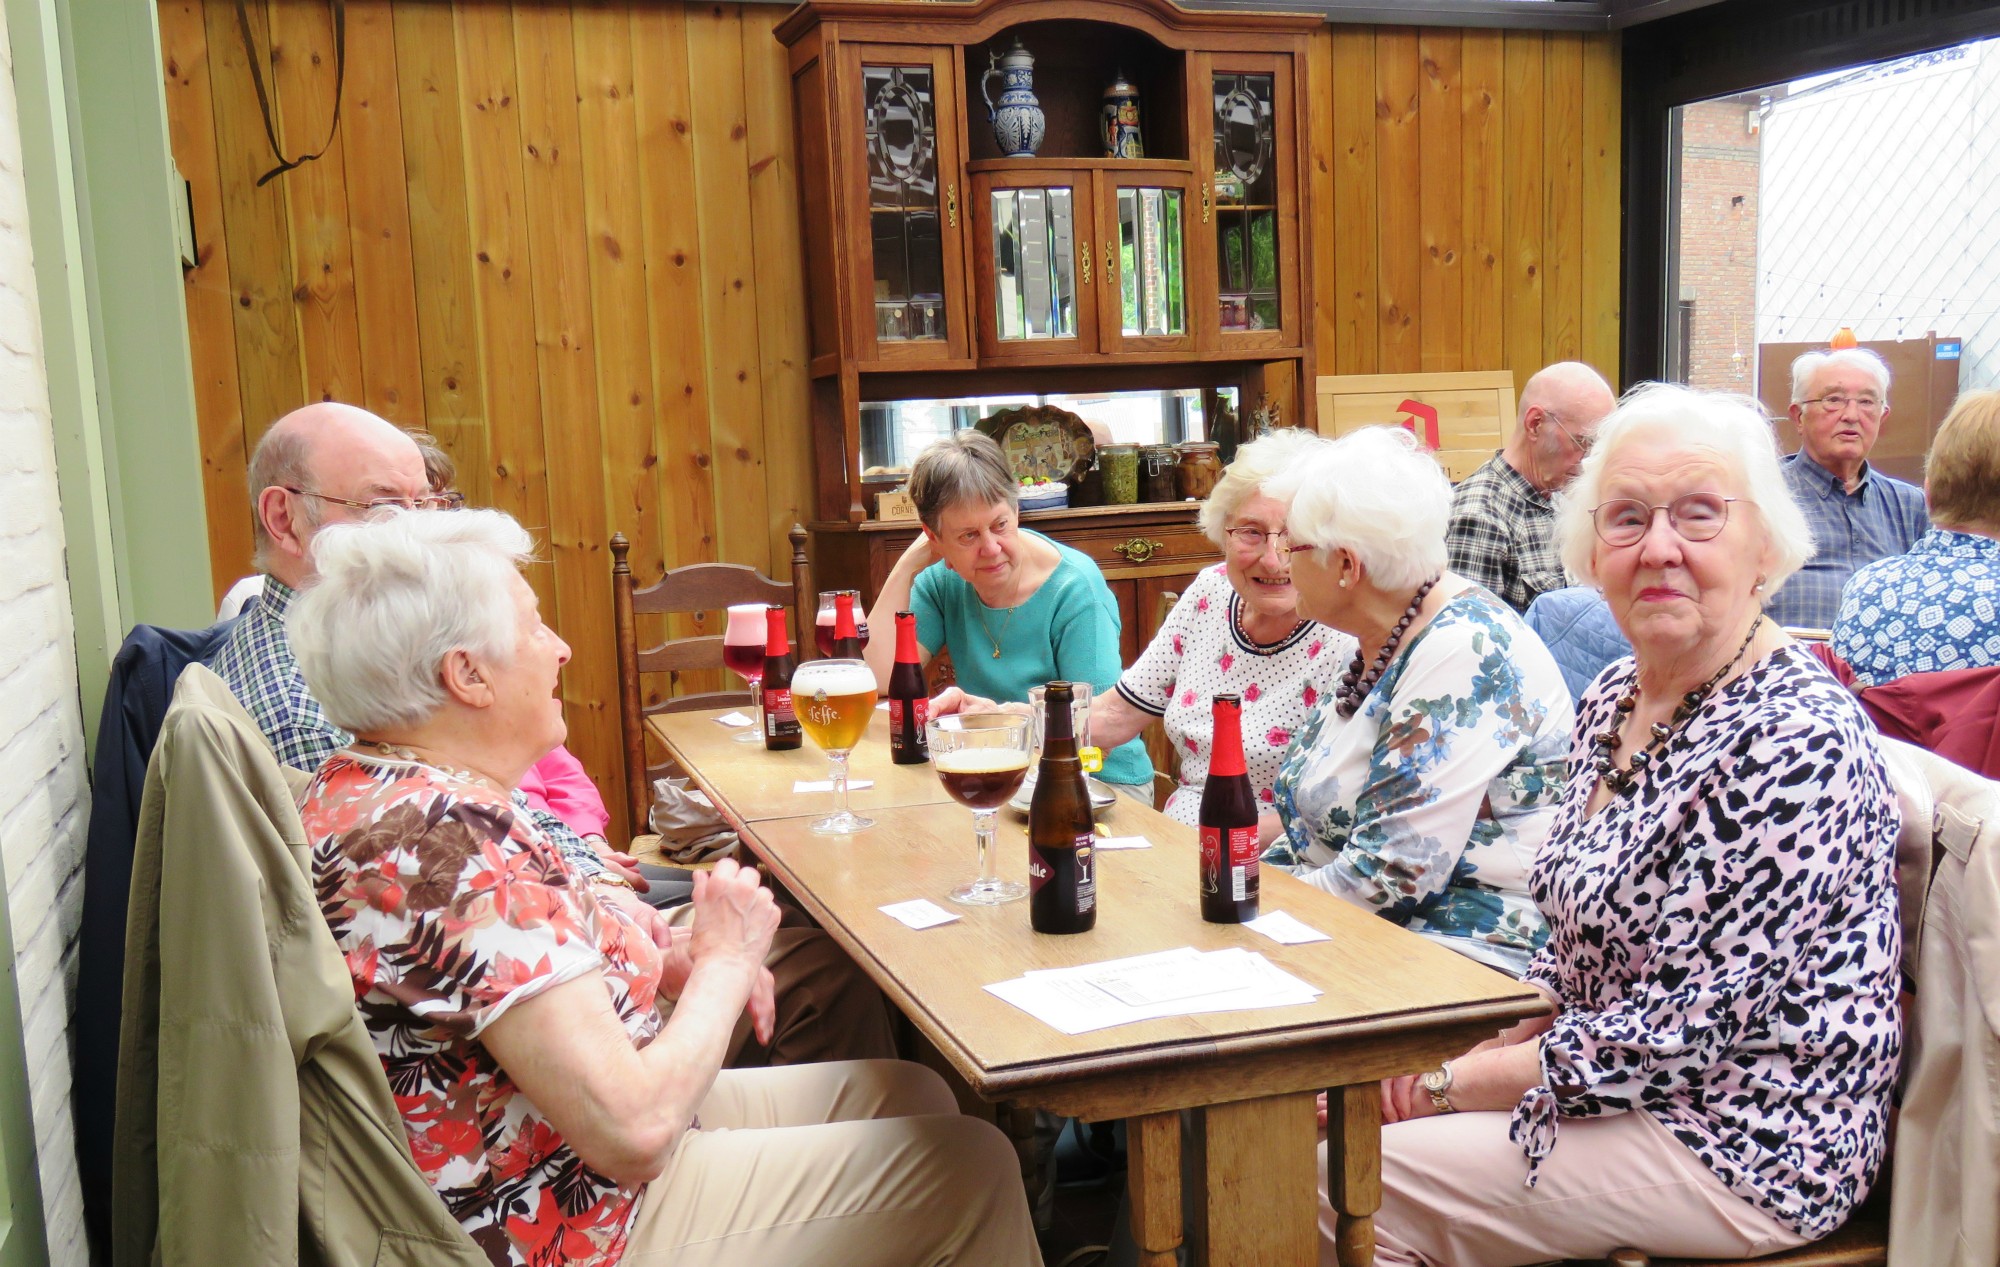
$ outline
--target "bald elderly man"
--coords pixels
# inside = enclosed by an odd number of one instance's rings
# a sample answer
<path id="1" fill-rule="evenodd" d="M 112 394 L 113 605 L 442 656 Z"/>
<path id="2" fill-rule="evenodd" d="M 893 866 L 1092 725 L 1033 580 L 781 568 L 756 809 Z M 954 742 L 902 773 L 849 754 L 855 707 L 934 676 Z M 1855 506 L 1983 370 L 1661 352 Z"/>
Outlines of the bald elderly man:
<path id="1" fill-rule="evenodd" d="M 329 524 L 361 519 L 383 507 L 442 509 L 449 501 L 431 491 L 421 450 L 406 432 L 362 408 L 319 402 L 284 416 L 267 431 L 249 460 L 257 567 L 264 575 L 263 589 L 246 606 L 211 666 L 251 714 L 283 764 L 311 772 L 353 738 L 328 720 L 297 667 L 284 622 L 296 594 L 317 579 L 310 552 L 314 534 Z M 774 978 L 777 1020 L 769 1044 L 758 1043 L 747 1024 L 739 1024 L 729 1050 L 732 1067 L 894 1056 L 894 1039 L 882 997 L 822 930 L 786 926 L 774 937 L 765 965 Z M 532 807 L 517 789 L 513 798 L 516 810 L 532 821 L 599 900 L 631 909 L 642 927 L 654 928 L 654 913 L 640 902 L 625 876 L 553 814 Z"/>
<path id="2" fill-rule="evenodd" d="M 1455 489 L 1447 533 L 1449 568 L 1476 581 L 1517 610 L 1524 613 L 1538 595 L 1567 585 L 1553 535 L 1554 520 L 1553 495 L 1574 479 L 1593 441 L 1597 425 L 1617 405 L 1614 391 L 1594 369 L 1577 361 L 1551 364 L 1531 377 L 1520 394 L 1516 426 L 1505 447 L 1466 478 Z"/>

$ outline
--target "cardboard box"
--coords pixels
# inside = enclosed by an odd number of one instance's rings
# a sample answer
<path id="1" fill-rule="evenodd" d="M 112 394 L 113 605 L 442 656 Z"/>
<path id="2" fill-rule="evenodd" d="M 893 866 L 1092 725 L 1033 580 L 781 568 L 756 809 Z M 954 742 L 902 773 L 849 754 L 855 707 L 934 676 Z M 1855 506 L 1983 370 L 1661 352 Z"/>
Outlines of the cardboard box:
<path id="1" fill-rule="evenodd" d="M 890 490 L 876 495 L 876 518 L 883 521 L 914 520 L 918 518 L 913 502 L 903 489 Z"/>
<path id="2" fill-rule="evenodd" d="M 1454 484 L 1468 475 L 1505 444 L 1516 421 L 1516 398 L 1512 372 L 1502 371 L 1325 376 L 1316 379 L 1319 430 L 1330 437 L 1368 425 L 1392 425 L 1411 430 L 1425 447 L 1432 450 Z"/>

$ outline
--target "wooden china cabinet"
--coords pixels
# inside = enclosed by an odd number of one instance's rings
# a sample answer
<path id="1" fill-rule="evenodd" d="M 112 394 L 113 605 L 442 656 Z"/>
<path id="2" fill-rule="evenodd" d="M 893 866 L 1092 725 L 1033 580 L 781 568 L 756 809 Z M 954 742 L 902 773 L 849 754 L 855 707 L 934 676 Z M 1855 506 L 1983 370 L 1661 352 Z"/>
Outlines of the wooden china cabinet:
<path id="1" fill-rule="evenodd" d="M 917 525 L 876 520 L 876 493 L 896 487 L 912 453 L 864 424 L 864 412 L 911 402 L 952 403 L 1029 395 L 1199 391 L 1213 420 L 1221 394 L 1233 393 L 1240 419 L 1262 400 L 1275 402 L 1284 425 L 1313 425 L 1313 341 L 1308 297 L 1307 42 L 1317 16 L 1184 11 L 1165 0 L 976 0 L 972 3 L 808 0 L 777 28 L 792 74 L 809 296 L 816 516 L 812 526 L 818 583 L 874 592 Z M 1024 522 L 1095 557 L 1122 604 L 1127 662 L 1154 631 L 1159 599 L 1219 555 L 1195 529 L 1193 502 L 1158 502 L 1026 513 Z M 1046 132 L 1033 157 L 1003 155 L 985 96 L 988 69 L 1017 45 L 1027 52 Z M 1108 157 L 1101 121 L 1106 89 L 1118 79 L 1136 88 L 1144 157 Z"/>

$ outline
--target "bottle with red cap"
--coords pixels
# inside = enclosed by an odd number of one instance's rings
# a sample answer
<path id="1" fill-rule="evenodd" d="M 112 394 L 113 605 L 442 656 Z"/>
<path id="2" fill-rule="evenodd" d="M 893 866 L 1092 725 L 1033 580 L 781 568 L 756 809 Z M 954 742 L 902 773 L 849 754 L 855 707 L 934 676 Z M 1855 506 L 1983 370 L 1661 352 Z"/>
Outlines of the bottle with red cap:
<path id="1" fill-rule="evenodd" d="M 796 664 L 789 645 L 785 607 L 773 605 L 767 609 L 767 636 L 760 716 L 766 749 L 774 751 L 795 750 L 802 746 L 802 733 L 792 702 L 791 681 Z"/>
<path id="2" fill-rule="evenodd" d="M 851 591 L 840 591 L 835 596 L 836 613 L 831 658 L 842 659 L 862 659 L 863 652 L 858 630 L 854 606 L 855 596 Z"/>
<path id="3" fill-rule="evenodd" d="M 888 686 L 891 757 L 894 764 L 922 764 L 929 760 L 927 741 L 928 696 L 920 663 L 915 618 L 910 611 L 895 613 L 896 646 L 894 663 Z"/>
<path id="4" fill-rule="evenodd" d="M 1257 801 L 1247 773 L 1241 735 L 1240 697 L 1232 694 L 1213 695 L 1213 732 L 1210 761 L 1199 810 L 1200 893 L 1202 918 L 1211 923 L 1241 923 L 1258 917 L 1260 890 Z"/>

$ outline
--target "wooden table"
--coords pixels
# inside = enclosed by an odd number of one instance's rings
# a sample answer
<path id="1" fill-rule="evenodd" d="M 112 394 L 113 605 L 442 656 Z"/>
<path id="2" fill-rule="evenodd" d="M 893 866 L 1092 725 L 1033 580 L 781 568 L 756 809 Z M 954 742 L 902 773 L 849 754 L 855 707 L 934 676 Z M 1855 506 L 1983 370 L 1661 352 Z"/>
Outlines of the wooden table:
<path id="1" fill-rule="evenodd" d="M 1262 910 L 1285 910 L 1333 940 L 1288 948 L 1237 926 L 1207 924 L 1198 917 L 1194 831 L 1124 799 L 1098 817 L 1110 835 L 1144 834 L 1154 848 L 1099 853 L 1099 921 L 1093 932 L 1065 938 L 1033 934 L 1024 901 L 992 909 L 951 906 L 946 894 L 976 869 L 969 813 L 923 790 L 924 802 L 873 808 L 876 828 L 850 838 L 817 837 L 806 830 L 811 814 L 772 814 L 753 788 L 790 787 L 792 757 L 730 744 L 737 752 L 787 763 L 781 777 L 740 758 L 701 766 L 714 744 L 698 727 L 667 725 L 656 731 L 718 804 L 730 803 L 747 844 L 980 1094 L 1094 1120 L 1127 1117 L 1132 1227 L 1146 1264 L 1165 1267 L 1183 1238 L 1179 1112 L 1194 1109 L 1194 1261 L 1237 1267 L 1314 1263 L 1317 1254 L 1314 1094 L 1329 1090 L 1329 1185 L 1342 1264 L 1363 1267 L 1373 1259 L 1372 1215 L 1379 1205 L 1379 1079 L 1427 1070 L 1513 1022 L 1547 1010 L 1535 991 L 1270 868 L 1263 873 Z M 1178 947 L 1248 947 L 1325 991 L 1312 1005 L 1161 1019 L 1069 1037 L 1031 1018 L 981 988 L 1033 969 L 1069 966 Z M 876 908 L 915 897 L 929 898 L 961 915 L 949 925 L 913 932 Z M 1003 810 L 997 860 L 1003 877 L 1026 877 L 1024 816 Z M 914 787 L 899 779 L 868 790 L 884 798 Z M 884 756 L 880 765 L 937 781 L 926 766 L 892 768 Z"/>

